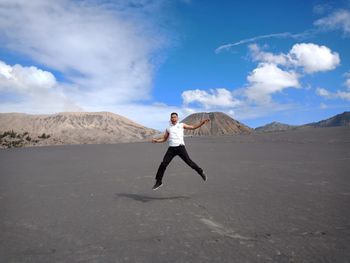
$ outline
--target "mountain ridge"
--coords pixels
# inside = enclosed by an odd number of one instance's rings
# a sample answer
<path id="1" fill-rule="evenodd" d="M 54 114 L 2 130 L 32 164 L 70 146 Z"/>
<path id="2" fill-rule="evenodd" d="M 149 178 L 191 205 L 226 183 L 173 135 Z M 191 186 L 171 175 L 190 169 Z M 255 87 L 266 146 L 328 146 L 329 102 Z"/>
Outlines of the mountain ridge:
<path id="1" fill-rule="evenodd" d="M 42 145 L 85 144 L 98 144 L 119 143 L 143 141 L 159 133 L 159 131 L 141 125 L 123 116 L 114 113 L 103 111 L 105 112 L 64 112 L 53 114 L 47 114 L 7 113 L 0 113 L 0 148 Z M 273 132 L 302 129 L 345 126 L 350 128 L 350 112 L 344 112 L 324 120 L 297 126 L 277 122 L 273 122 L 257 128 L 253 129 L 242 123 L 221 112 L 201 112 L 189 115 L 182 122 L 189 124 L 196 124 L 205 119 L 209 118 L 211 121 L 207 124 L 195 130 L 185 130 L 185 135 L 190 136 L 212 136 L 246 134 L 254 132 Z"/>
<path id="2" fill-rule="evenodd" d="M 108 112 L 64 112 L 53 114 L 43 114 L 37 115 L 21 113 L 0 113 L 0 132 L 13 131 L 19 134 L 28 133 L 30 137 L 35 138 L 43 134 L 50 135 L 48 139 L 39 141 L 38 145 L 74 144 L 114 143 L 142 141 L 158 133 L 158 131 L 141 125 L 120 115 Z M 36 145 L 29 141 L 29 145 Z"/>
<path id="3" fill-rule="evenodd" d="M 338 114 L 326 119 L 317 122 L 309 123 L 302 126 L 321 127 L 333 127 L 346 126 L 350 126 L 350 111 L 345 111 L 344 113 Z"/>
<path id="4" fill-rule="evenodd" d="M 254 129 L 257 132 L 269 132 L 280 131 L 284 131 L 292 129 L 294 129 L 298 126 L 292 125 L 291 125 L 275 121 L 270 123 L 269 123 L 263 126 L 258 127 Z"/>
<path id="5" fill-rule="evenodd" d="M 253 130 L 256 132 L 270 132 L 285 131 L 293 129 L 314 128 L 335 127 L 343 126 L 348 127 L 350 126 L 350 112 L 348 111 L 341 113 L 333 116 L 329 118 L 316 122 L 309 123 L 301 125 L 291 125 L 274 121 L 265 125 L 258 127 Z"/>

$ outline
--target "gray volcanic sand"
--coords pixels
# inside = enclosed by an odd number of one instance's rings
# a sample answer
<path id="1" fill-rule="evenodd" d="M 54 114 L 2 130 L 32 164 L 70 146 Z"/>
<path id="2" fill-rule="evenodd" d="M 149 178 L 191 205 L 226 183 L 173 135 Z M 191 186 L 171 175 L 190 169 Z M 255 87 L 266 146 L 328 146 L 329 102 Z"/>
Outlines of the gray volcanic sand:
<path id="1" fill-rule="evenodd" d="M 220 137 L 186 138 L 187 149 L 192 159 L 205 169 L 209 179 L 205 182 L 177 156 L 169 166 L 164 177 L 164 186 L 157 191 L 151 191 L 156 171 L 167 148 L 166 144 L 139 143 L 108 145 L 81 145 L 12 149 L 0 151 L 0 262 L 232 262 L 349 262 L 350 254 L 350 128 L 322 128 L 273 133 Z"/>

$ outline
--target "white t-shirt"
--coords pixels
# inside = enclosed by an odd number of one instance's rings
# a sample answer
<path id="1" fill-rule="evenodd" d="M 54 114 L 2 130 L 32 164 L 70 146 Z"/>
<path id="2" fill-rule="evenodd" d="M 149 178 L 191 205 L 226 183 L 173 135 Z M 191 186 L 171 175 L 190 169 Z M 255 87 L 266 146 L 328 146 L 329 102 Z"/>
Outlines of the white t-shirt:
<path id="1" fill-rule="evenodd" d="M 168 140 L 169 142 L 169 146 L 172 147 L 182 145 L 184 145 L 184 130 L 183 123 L 176 123 L 174 126 L 171 122 L 170 125 L 166 130 L 169 134 Z"/>

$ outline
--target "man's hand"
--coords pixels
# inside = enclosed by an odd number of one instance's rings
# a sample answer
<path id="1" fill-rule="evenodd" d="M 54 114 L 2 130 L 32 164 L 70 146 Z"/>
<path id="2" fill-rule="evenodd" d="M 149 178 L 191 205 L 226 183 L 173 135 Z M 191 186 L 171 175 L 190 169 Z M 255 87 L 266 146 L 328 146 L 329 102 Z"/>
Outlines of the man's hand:
<path id="1" fill-rule="evenodd" d="M 204 119 L 206 120 L 203 120 L 199 123 L 195 125 L 188 125 L 184 123 L 183 126 L 184 124 L 184 129 L 193 130 L 194 130 L 209 122 L 210 120 L 208 119 Z"/>
<path id="2" fill-rule="evenodd" d="M 161 143 L 165 142 L 168 138 L 169 137 L 169 133 L 166 131 L 163 135 L 162 137 L 158 138 L 154 138 L 150 141 L 153 143 Z"/>

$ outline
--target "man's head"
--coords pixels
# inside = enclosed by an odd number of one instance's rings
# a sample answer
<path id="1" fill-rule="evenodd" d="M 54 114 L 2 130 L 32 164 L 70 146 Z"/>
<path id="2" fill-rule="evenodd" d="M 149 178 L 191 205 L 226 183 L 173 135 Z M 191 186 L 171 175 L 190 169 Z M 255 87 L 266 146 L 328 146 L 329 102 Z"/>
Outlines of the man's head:
<path id="1" fill-rule="evenodd" d="M 178 114 L 176 112 L 172 112 L 174 113 L 171 113 L 170 117 L 172 117 L 170 119 L 172 123 L 172 124 L 176 124 L 178 120 Z"/>

